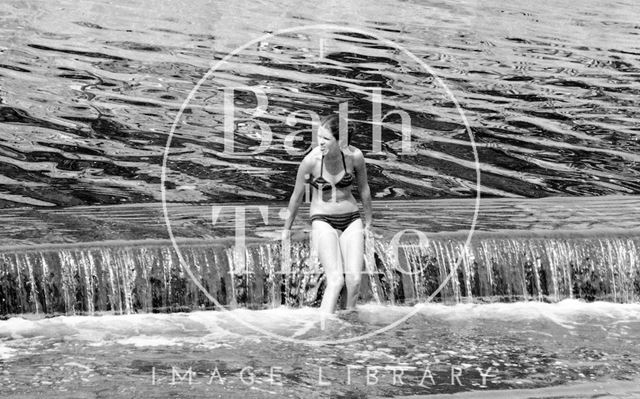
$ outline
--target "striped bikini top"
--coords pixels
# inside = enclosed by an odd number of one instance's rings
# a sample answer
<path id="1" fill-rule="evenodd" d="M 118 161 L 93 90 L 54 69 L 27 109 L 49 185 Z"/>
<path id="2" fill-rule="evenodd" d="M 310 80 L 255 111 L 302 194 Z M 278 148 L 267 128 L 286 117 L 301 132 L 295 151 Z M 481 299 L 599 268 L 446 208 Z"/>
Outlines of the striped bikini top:
<path id="1" fill-rule="evenodd" d="M 354 180 L 353 174 L 347 172 L 345 160 L 343 152 L 341 150 L 341 154 L 344 171 L 345 172 L 343 176 L 335 185 L 329 182 L 323 178 L 323 169 L 324 155 L 322 156 L 321 165 L 321 172 L 320 176 L 314 179 L 310 179 L 310 184 L 314 187 L 322 191 L 327 190 L 334 186 L 338 188 L 343 188 L 348 187 L 353 184 Z"/>

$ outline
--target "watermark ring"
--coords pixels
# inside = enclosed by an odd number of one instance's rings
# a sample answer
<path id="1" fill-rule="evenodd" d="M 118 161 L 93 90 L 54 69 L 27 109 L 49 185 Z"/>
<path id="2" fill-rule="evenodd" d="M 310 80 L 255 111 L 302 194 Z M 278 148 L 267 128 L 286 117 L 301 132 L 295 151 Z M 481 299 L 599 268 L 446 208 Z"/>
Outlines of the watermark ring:
<path id="1" fill-rule="evenodd" d="M 322 30 L 341 31 L 371 36 L 383 43 L 398 50 L 425 69 L 444 90 L 455 106 L 464 124 L 469 137 L 474 157 L 476 173 L 476 193 L 474 211 L 469 231 L 464 246 L 468 249 L 476 226 L 479 209 L 481 192 L 479 160 L 472 131 L 463 111 L 453 94 L 430 66 L 404 47 L 375 33 L 362 29 L 329 24 L 317 24 L 283 29 L 254 39 L 235 49 L 213 65 L 207 72 L 196 84 L 180 107 L 169 132 L 163 158 L 161 176 L 161 193 L 163 213 L 168 233 L 173 246 L 176 251 L 180 264 L 195 284 L 204 294 L 211 301 L 222 310 L 229 312 L 233 319 L 245 326 L 255 331 L 275 339 L 292 343 L 314 345 L 346 344 L 366 339 L 393 329 L 419 312 L 423 304 L 414 306 L 408 313 L 386 326 L 362 335 L 340 339 L 322 340 L 300 339 L 278 334 L 250 324 L 233 312 L 229 311 L 213 297 L 194 275 L 184 258 L 176 241 L 172 229 L 166 202 L 166 168 L 172 139 L 181 117 L 190 102 L 201 86 L 212 74 L 232 57 L 244 50 L 256 44 L 278 35 L 311 30 Z M 460 256 L 451 271 L 438 287 L 425 301 L 429 302 L 440 292 L 453 276 L 462 262 L 462 256 Z"/>

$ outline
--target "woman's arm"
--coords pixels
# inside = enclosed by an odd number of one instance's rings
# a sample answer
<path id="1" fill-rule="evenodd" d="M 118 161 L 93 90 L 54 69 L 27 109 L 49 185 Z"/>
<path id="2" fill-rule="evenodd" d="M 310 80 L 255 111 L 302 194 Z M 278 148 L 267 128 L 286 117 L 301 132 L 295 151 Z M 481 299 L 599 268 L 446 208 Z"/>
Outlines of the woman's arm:
<path id="1" fill-rule="evenodd" d="M 360 150 L 355 150 L 353 156 L 355 169 L 357 178 L 357 183 L 363 207 L 365 218 L 365 228 L 370 228 L 372 221 L 372 209 L 370 188 L 369 187 L 364 156 Z"/>
<path id="2" fill-rule="evenodd" d="M 290 230 L 292 226 L 303 198 L 305 190 L 306 177 L 310 174 L 311 168 L 311 160 L 306 156 L 301 163 L 298 169 L 295 186 L 289 202 L 284 227 L 284 231 Z"/>

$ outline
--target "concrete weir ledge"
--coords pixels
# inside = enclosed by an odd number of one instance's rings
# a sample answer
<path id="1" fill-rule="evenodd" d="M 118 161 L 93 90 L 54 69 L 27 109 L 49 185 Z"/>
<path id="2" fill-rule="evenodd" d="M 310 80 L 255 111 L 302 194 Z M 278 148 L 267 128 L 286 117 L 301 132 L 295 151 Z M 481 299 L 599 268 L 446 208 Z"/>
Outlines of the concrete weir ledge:
<path id="1" fill-rule="evenodd" d="M 470 199 L 454 200 L 378 201 L 374 203 L 375 229 L 383 236 L 374 241 L 375 256 L 368 260 L 361 296 L 364 301 L 412 304 L 427 300 L 449 275 L 453 276 L 434 300 L 456 303 L 486 298 L 501 300 L 560 300 L 564 298 L 634 302 L 640 297 L 640 197 L 611 196 L 587 198 L 487 199 L 481 200 L 475 230 L 468 248 L 464 245 L 472 225 L 476 202 Z M 196 309 L 213 307 L 183 271 L 168 236 L 161 204 L 42 209 L 22 208 L 0 212 L 0 235 L 6 238 L 0 246 L 0 270 L 7 300 L 2 306 L 1 314 L 25 313 L 82 314 L 108 310 L 123 313 L 138 311 Z M 323 292 L 323 275 L 302 233 L 292 248 L 292 273 L 285 276 L 278 238 L 282 223 L 278 211 L 284 204 L 261 205 L 263 213 L 252 204 L 223 204 L 216 220 L 212 219 L 213 204 L 168 204 L 172 229 L 180 250 L 197 278 L 223 306 L 257 308 L 285 304 L 293 306 L 314 305 Z M 423 232 L 429 240 L 427 245 L 412 243 L 408 233 L 397 258 L 390 253 L 390 238 L 404 229 L 413 229 Z M 244 207 L 246 232 L 246 259 L 239 264 L 234 247 L 237 225 L 234 217 L 239 206 Z M 296 231 L 308 230 L 309 225 L 303 209 L 295 227 Z"/>
<path id="2" fill-rule="evenodd" d="M 81 247 L 125 244 L 129 246 L 146 245 L 167 245 L 169 238 L 162 203 L 86 206 L 62 208 L 13 208 L 0 211 L 0 252 L 40 247 Z M 484 198 L 479 201 L 472 239 L 506 236 L 528 237 L 603 235 L 615 234 L 640 237 L 640 196 L 616 196 L 595 197 L 551 197 L 535 199 L 523 198 Z M 278 212 L 287 205 L 283 203 L 240 204 L 236 203 L 214 204 L 168 203 L 167 210 L 173 235 L 178 243 L 230 245 L 236 232 L 236 219 L 233 211 L 240 206 L 245 208 L 245 232 L 248 242 L 276 241 L 283 223 Z M 433 200 L 386 200 L 373 202 L 374 226 L 376 233 L 388 238 L 405 229 L 414 229 L 423 232 L 429 237 L 464 239 L 468 236 L 473 223 L 476 206 L 476 199 L 437 199 Z M 309 231 L 308 209 L 304 204 L 292 230 L 305 232 Z M 214 223 L 212 219 L 213 207 L 222 208 Z M 266 207 L 266 221 L 257 206 Z"/>

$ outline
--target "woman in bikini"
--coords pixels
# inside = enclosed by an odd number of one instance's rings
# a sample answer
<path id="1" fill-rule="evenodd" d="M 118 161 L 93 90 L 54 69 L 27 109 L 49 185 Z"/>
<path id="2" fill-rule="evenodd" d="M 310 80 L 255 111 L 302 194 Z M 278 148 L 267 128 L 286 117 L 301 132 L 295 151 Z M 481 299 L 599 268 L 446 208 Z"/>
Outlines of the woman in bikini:
<path id="1" fill-rule="evenodd" d="M 310 208 L 312 227 L 311 238 L 326 274 L 326 286 L 320 308 L 322 312 L 331 313 L 335 311 L 338 297 L 343 286 L 347 288 L 347 309 L 355 309 L 364 261 L 364 233 L 369 231 L 372 219 L 371 198 L 366 172 L 364 156 L 360 150 L 350 145 L 348 137 L 346 142 L 341 142 L 339 131 L 339 116 L 334 114 L 322 119 L 318 132 L 318 146 L 305 156 L 299 167 L 294 190 L 289 203 L 287 216 L 284 227 L 283 239 L 289 240 L 290 230 L 305 192 L 305 184 L 309 184 L 314 188 Z M 353 184 L 357 184 L 364 211 L 364 224 L 358 209 L 358 205 L 352 193 Z"/>

